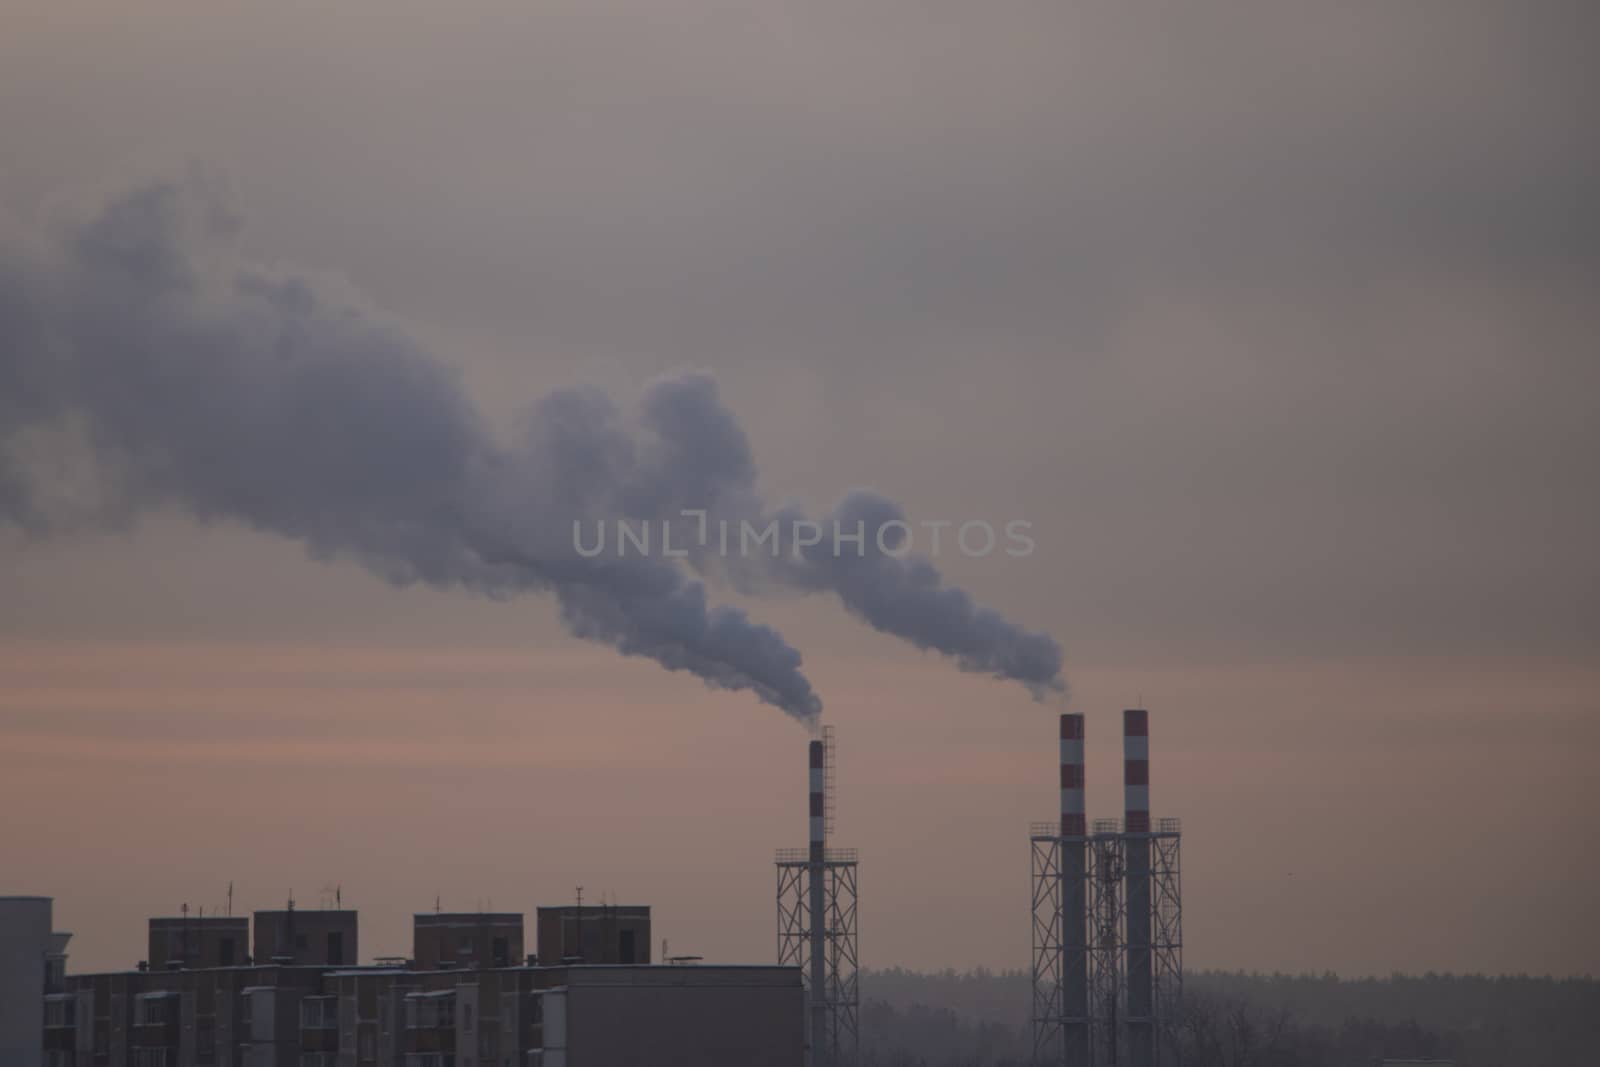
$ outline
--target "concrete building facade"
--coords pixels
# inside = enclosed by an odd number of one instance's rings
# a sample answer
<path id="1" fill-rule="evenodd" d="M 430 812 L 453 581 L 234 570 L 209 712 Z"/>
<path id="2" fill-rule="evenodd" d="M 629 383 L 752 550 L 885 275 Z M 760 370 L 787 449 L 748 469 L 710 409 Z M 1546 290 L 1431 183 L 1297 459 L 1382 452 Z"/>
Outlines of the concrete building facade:
<path id="1" fill-rule="evenodd" d="M 586 905 L 537 908 L 537 954 L 540 964 L 553 965 L 565 962 L 624 965 L 651 963 L 651 920 L 649 906 Z"/>
<path id="2" fill-rule="evenodd" d="M 432 971 L 370 967 L 337 970 L 313 966 L 254 965 L 189 971 L 139 971 L 73 976 L 54 1002 L 72 1005 L 45 1029 L 45 1067 L 567 1067 L 804 1067 L 803 994 L 798 968 L 769 966 L 576 966 Z"/>
<path id="3" fill-rule="evenodd" d="M 0 1063 L 10 1067 L 40 1067 L 43 1062 L 43 1033 L 48 1007 L 40 999 L 58 996 L 63 989 L 67 943 L 71 935 L 53 931 L 53 898 L 40 896 L 0 896 Z"/>
<path id="4" fill-rule="evenodd" d="M 184 915 L 180 917 L 154 917 L 148 920 L 147 967 L 153 970 L 184 969 L 231 966 L 245 963 L 249 941 L 249 921 L 246 917 Z"/>
<path id="5" fill-rule="evenodd" d="M 359 927 L 357 911 L 344 909 L 297 910 L 292 905 L 282 910 L 258 910 L 254 912 L 253 958 L 256 963 L 275 963 L 342 967 L 359 963 Z"/>
<path id="6" fill-rule="evenodd" d="M 804 1066 L 803 991 L 798 968 L 773 966 L 541 965 L 522 961 L 522 915 L 423 913 L 414 919 L 414 958 L 401 966 L 337 966 L 326 962 L 268 961 L 188 968 L 170 953 L 164 968 L 67 976 L 45 995 L 42 1067 L 643 1067 Z M 322 933 L 354 927 L 337 913 L 297 912 L 294 919 L 326 914 Z M 271 945 L 279 947 L 284 913 L 266 913 Z M 621 952 L 621 915 L 608 947 L 595 953 Z"/>
<path id="7" fill-rule="evenodd" d="M 413 920 L 413 964 L 418 970 L 465 969 L 514 966 L 524 961 L 523 915 L 519 913 L 435 913 L 417 913 Z"/>

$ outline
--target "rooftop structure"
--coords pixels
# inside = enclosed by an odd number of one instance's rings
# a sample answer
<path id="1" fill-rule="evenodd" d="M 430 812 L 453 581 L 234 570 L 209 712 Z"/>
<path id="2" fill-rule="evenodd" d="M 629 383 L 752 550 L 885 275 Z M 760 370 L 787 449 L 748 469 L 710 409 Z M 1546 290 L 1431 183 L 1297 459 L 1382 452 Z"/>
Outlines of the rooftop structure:
<path id="1" fill-rule="evenodd" d="M 475 969 L 512 966 L 524 960 L 524 916 L 520 913 L 490 912 L 433 912 L 415 914 L 413 921 L 413 965 L 420 970 L 455 969 Z"/>
<path id="2" fill-rule="evenodd" d="M 358 915 L 354 909 L 296 909 L 292 903 L 283 910 L 257 910 L 254 915 L 253 957 L 255 961 L 336 966 L 352 965 L 359 961 Z"/>
<path id="3" fill-rule="evenodd" d="M 184 915 L 176 917 L 153 917 L 148 920 L 147 966 L 153 970 L 187 969 L 236 965 L 247 962 L 247 951 L 250 940 L 250 923 L 248 917 Z"/>
<path id="4" fill-rule="evenodd" d="M 537 957 L 540 964 L 551 965 L 567 962 L 628 965 L 651 963 L 651 922 L 650 907 L 640 905 L 578 905 L 537 908 Z"/>

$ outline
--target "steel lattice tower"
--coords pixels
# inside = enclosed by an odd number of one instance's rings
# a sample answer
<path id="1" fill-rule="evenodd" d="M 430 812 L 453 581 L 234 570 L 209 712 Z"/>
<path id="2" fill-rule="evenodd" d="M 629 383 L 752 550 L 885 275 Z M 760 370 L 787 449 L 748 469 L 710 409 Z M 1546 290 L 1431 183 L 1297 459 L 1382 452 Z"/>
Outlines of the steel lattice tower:
<path id="1" fill-rule="evenodd" d="M 1085 877 L 1086 845 L 1083 756 L 1084 720 L 1081 714 L 1060 715 L 1060 821 L 1033 825 L 1030 835 L 1032 863 L 1032 1008 L 1033 1057 L 1036 1063 L 1086 1064 L 1089 1045 L 1088 1015 L 1089 975 L 1087 954 Z"/>
<path id="2" fill-rule="evenodd" d="M 1096 820 L 1090 840 L 1090 865 L 1088 876 L 1090 907 L 1090 1003 L 1092 1059 L 1085 1061 L 1100 1065 L 1116 1064 L 1125 1059 L 1126 992 L 1124 982 L 1124 928 L 1126 912 L 1123 894 L 1123 883 L 1126 871 L 1120 820 Z"/>
<path id="3" fill-rule="evenodd" d="M 857 911 L 858 888 L 858 855 L 855 849 L 830 849 L 825 845 L 833 826 L 834 752 L 832 728 L 824 727 L 822 740 L 812 741 L 809 748 L 810 793 L 808 814 L 811 841 L 808 849 L 781 849 L 775 856 L 777 883 L 777 944 L 779 965 L 799 966 L 806 991 L 808 1067 L 854 1067 L 859 1057 L 859 1000 Z"/>
<path id="4" fill-rule="evenodd" d="M 1148 714 L 1140 708 L 1124 714 L 1124 763 L 1125 819 L 1099 819 L 1086 833 L 1083 803 L 1082 716 L 1062 716 L 1062 814 L 1060 824 L 1035 823 L 1030 826 L 1033 1061 L 1035 1065 L 1173 1067 L 1180 1064 L 1178 1034 L 1183 988 L 1179 820 L 1149 818 Z"/>
<path id="5" fill-rule="evenodd" d="M 1030 1014 L 1034 1064 L 1059 1064 L 1063 1062 L 1062 1036 L 1064 999 L 1062 984 L 1063 957 L 1061 892 L 1063 885 L 1060 863 L 1062 839 L 1057 825 L 1049 822 L 1038 822 L 1031 825 L 1032 945 L 1032 1002 Z"/>
<path id="6" fill-rule="evenodd" d="M 1181 867 L 1181 824 L 1178 818 L 1161 818 L 1151 836 L 1152 960 L 1155 1042 L 1154 1053 L 1155 1063 L 1169 1066 L 1181 1064 L 1179 1040 L 1183 992 Z"/>

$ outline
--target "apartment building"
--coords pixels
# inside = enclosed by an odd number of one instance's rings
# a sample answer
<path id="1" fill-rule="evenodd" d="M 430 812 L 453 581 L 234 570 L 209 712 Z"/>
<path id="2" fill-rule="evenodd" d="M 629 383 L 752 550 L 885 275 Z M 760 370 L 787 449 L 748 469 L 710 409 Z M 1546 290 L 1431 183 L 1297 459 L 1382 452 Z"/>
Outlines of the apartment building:
<path id="1" fill-rule="evenodd" d="M 523 957 L 522 915 L 515 913 L 425 913 L 414 916 L 412 958 L 385 967 L 334 961 L 355 948 L 355 912 L 256 912 L 255 958 L 221 966 L 220 938 L 237 929 L 218 923 L 208 929 L 209 943 L 192 928 L 182 945 L 195 951 L 174 952 L 168 920 L 156 920 L 168 951 L 161 966 L 101 974 L 67 975 L 45 1004 L 45 1067 L 642 1067 L 743 1067 L 750 1064 L 803 1067 L 803 995 L 799 969 L 773 966 L 667 966 L 637 963 L 536 963 Z M 596 907 L 577 936 L 599 958 L 621 957 L 630 943 L 635 954 L 648 954 L 648 909 L 619 909 L 612 923 L 602 923 Z"/>

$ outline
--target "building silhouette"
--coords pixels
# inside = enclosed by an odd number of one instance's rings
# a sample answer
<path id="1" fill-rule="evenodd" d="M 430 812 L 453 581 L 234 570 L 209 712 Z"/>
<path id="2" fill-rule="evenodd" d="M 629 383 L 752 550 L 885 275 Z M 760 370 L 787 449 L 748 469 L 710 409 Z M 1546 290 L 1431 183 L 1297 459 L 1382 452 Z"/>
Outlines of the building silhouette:
<path id="1" fill-rule="evenodd" d="M 421 913 L 414 916 L 412 954 L 362 966 L 356 959 L 358 924 L 355 910 L 256 911 L 252 955 L 241 953 L 250 921 L 224 916 L 150 919 L 150 957 L 127 971 L 47 976 L 49 914 L 46 906 L 14 909 L 26 918 L 27 952 L 38 954 L 37 980 L 26 999 L 34 1029 L 13 1039 L 36 1050 L 33 1059 L 0 1056 L 0 1063 L 32 1067 L 595 1067 L 646 1063 L 663 1067 L 803 1067 L 804 993 L 798 968 L 781 966 L 667 965 L 649 963 L 650 920 L 648 907 L 539 908 L 541 952 L 561 952 L 556 960 L 524 955 L 523 916 L 518 913 Z"/>
<path id="2" fill-rule="evenodd" d="M 53 931 L 52 898 L 40 896 L 0 896 L 0 1063 L 10 1067 L 39 1067 L 42 1062 L 42 1036 L 51 998 L 60 996 L 63 988 L 67 944 L 71 934 Z"/>

